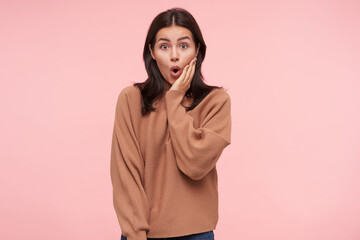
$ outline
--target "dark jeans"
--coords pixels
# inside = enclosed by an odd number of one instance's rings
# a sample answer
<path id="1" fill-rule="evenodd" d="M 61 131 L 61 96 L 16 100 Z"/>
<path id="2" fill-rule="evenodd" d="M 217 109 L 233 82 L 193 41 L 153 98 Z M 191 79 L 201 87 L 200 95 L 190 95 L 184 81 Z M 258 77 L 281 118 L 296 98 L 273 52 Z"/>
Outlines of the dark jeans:
<path id="1" fill-rule="evenodd" d="M 147 240 L 214 240 L 214 233 L 212 229 L 211 231 L 200 233 L 183 236 L 174 237 L 164 238 L 147 238 Z M 121 240 L 127 240 L 127 237 L 121 235 Z"/>

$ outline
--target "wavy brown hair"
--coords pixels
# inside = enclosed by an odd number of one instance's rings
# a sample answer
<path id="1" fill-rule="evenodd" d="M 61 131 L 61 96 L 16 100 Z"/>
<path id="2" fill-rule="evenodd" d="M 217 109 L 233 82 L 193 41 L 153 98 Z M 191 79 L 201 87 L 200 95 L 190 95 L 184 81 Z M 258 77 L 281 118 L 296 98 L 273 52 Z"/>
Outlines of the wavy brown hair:
<path id="1" fill-rule="evenodd" d="M 224 87 L 206 85 L 203 80 L 203 76 L 201 72 L 201 67 L 205 57 L 206 51 L 206 45 L 199 27 L 193 16 L 186 10 L 182 8 L 172 8 L 157 15 L 152 22 L 148 30 L 144 46 L 143 55 L 145 66 L 148 76 L 147 80 L 141 83 L 132 84 L 140 89 L 142 97 L 142 116 L 157 109 L 151 105 L 165 94 L 166 90 L 164 84 L 165 80 L 160 71 L 155 60 L 152 57 L 149 48 L 149 43 L 153 51 L 157 33 L 160 29 L 174 25 L 184 27 L 190 30 L 196 47 L 200 42 L 200 47 L 197 59 L 194 76 L 189 88 L 186 92 L 185 95 L 194 99 L 192 106 L 186 107 L 186 111 L 194 109 L 214 88 L 222 88 Z"/>

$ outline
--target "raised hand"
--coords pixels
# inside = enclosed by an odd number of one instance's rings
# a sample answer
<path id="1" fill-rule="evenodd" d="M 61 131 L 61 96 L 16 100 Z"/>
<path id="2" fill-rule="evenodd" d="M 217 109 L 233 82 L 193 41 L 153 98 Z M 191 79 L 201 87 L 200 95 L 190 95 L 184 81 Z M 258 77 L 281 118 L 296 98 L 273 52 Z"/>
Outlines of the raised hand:
<path id="1" fill-rule="evenodd" d="M 177 79 L 169 90 L 180 90 L 186 92 L 189 88 L 195 72 L 195 67 L 197 58 L 196 57 L 187 65 L 186 65 L 182 73 L 178 79 Z"/>

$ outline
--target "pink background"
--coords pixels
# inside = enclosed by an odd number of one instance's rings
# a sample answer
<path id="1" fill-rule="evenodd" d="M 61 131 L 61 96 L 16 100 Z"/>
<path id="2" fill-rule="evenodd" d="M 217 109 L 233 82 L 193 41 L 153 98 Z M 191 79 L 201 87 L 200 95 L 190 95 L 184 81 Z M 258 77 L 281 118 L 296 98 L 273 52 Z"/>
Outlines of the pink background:
<path id="1" fill-rule="evenodd" d="M 147 79 L 142 57 L 142 52 L 147 30 L 153 18 L 162 11 L 175 6 L 183 7 L 192 13 L 200 26 L 208 48 L 202 71 L 208 84 L 225 86 L 231 96 L 233 125 L 232 143 L 224 152 L 218 163 L 220 206 L 220 217 L 215 233 L 216 240 L 238 239 L 251 240 L 360 240 L 360 43 L 360 1 L 232 1 L 228 0 L 216 1 L 38 1 L 1 1 L 0 14 L 1 148 L 0 189 L 1 193 L 0 216 L 0 239 L 110 239 L 119 240 L 121 233 L 112 203 L 112 189 L 109 170 L 111 137 L 117 96 L 123 87 Z"/>

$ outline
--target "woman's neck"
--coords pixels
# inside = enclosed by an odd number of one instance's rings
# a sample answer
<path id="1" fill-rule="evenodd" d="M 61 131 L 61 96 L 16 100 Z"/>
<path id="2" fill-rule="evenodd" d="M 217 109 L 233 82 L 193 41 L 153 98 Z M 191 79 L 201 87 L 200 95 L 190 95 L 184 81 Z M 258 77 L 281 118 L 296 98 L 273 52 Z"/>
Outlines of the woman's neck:
<path id="1" fill-rule="evenodd" d="M 166 91 L 168 91 L 170 89 L 172 85 L 166 80 L 164 80 L 164 86 Z"/>

